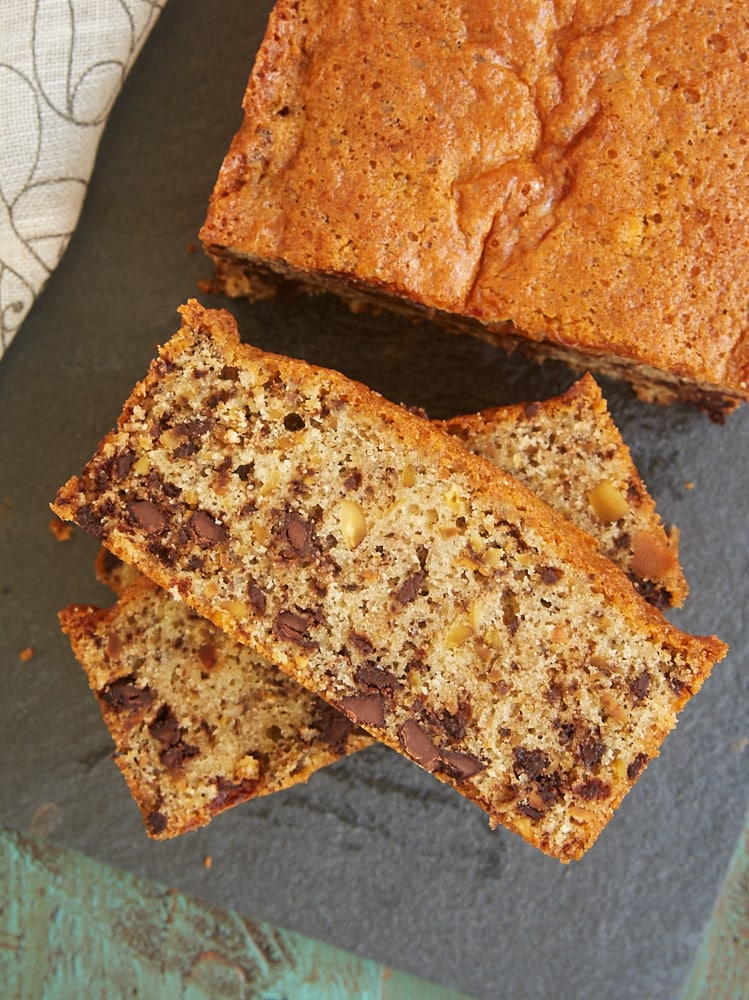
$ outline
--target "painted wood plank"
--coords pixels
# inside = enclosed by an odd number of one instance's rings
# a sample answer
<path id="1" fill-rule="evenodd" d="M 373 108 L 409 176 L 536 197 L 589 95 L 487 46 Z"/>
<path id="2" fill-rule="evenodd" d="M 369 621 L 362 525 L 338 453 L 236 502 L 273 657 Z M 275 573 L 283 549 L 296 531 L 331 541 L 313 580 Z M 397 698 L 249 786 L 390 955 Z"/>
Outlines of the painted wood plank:
<path id="1" fill-rule="evenodd" d="M 172 1000 L 369 1000 L 469 1000 L 464 995 L 292 932 L 206 905 L 159 884 L 108 867 L 84 856 L 8 830 L 0 830 L 0 990 L 3 1000 L 133 1000 L 137 998 Z"/>
<path id="2" fill-rule="evenodd" d="M 747 1000 L 749 996 L 749 816 L 748 812 L 743 833 L 733 857 L 716 905 L 681 1000 Z"/>

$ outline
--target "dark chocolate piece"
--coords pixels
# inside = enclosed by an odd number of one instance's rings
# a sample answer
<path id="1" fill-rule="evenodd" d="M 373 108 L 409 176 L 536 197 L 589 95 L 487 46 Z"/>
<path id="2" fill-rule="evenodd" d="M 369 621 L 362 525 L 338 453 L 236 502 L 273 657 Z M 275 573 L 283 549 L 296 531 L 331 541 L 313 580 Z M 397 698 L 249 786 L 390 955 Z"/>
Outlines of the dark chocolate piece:
<path id="1" fill-rule="evenodd" d="M 167 523 L 166 515 L 153 502 L 146 500 L 134 500 L 128 502 L 127 506 L 131 518 L 142 528 L 149 533 L 162 531 L 165 527 Z"/>
<path id="2" fill-rule="evenodd" d="M 578 755 L 581 761 L 586 768 L 591 769 L 597 766 L 601 760 L 606 748 L 604 743 L 592 737 L 582 742 L 578 748 Z"/>
<path id="3" fill-rule="evenodd" d="M 373 694 L 369 695 L 357 695 L 344 697 L 338 702 L 338 707 L 355 722 L 363 726 L 382 727 L 385 723 L 385 715 L 383 699 L 378 695 Z"/>
<path id="4" fill-rule="evenodd" d="M 646 671 L 644 671 L 630 683 L 630 689 L 635 700 L 639 702 L 648 695 L 650 683 L 650 674 Z"/>
<path id="5" fill-rule="evenodd" d="M 516 774 L 525 773 L 531 781 L 539 777 L 549 763 L 549 757 L 540 749 L 529 750 L 522 746 L 513 748 L 514 770 Z"/>
<path id="6" fill-rule="evenodd" d="M 395 598 L 399 603 L 404 605 L 413 601 L 418 595 L 427 576 L 426 571 L 422 570 L 413 574 L 408 578 L 404 582 L 395 593 Z"/>
<path id="7" fill-rule="evenodd" d="M 410 758 L 428 771 L 433 772 L 439 768 L 441 761 L 440 752 L 429 736 L 422 728 L 416 720 L 411 719 L 404 723 L 399 729 L 399 737 L 402 748 Z"/>
<path id="8" fill-rule="evenodd" d="M 358 684 L 379 690 L 394 691 L 402 687 L 402 685 L 394 674 L 384 668 L 379 667 L 373 664 L 363 664 L 356 672 L 354 677 Z"/>
<path id="9" fill-rule="evenodd" d="M 287 610 L 280 612 L 275 621 L 276 631 L 280 638 L 291 641 L 307 649 L 318 648 L 319 643 L 310 637 L 308 633 L 309 622 L 304 616 Z"/>
<path id="10" fill-rule="evenodd" d="M 469 777 L 485 769 L 486 765 L 477 757 L 471 753 L 443 750 L 440 754 L 443 769 L 454 778 L 461 780 Z"/>
<path id="11" fill-rule="evenodd" d="M 118 712 L 133 712 L 147 709 L 152 704 L 152 694 L 148 687 L 142 687 L 136 684 L 132 675 L 115 680 L 101 691 L 100 695 L 104 702 Z"/>
<path id="12" fill-rule="evenodd" d="M 190 519 L 189 524 L 198 541 L 201 546 L 212 546 L 228 540 L 228 532 L 225 526 L 215 519 L 205 511 L 197 509 Z"/>

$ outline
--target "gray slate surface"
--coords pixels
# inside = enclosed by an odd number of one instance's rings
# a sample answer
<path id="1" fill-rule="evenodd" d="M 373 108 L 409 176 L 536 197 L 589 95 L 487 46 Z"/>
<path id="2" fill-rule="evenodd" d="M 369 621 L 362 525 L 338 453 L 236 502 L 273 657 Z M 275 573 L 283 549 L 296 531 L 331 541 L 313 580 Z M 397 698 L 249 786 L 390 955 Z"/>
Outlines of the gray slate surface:
<path id="1" fill-rule="evenodd" d="M 109 603 L 109 595 L 92 577 L 96 543 L 79 532 L 63 545 L 50 534 L 48 503 L 61 483 L 84 464 L 161 342 L 177 328 L 176 308 L 211 271 L 200 251 L 190 253 L 220 161 L 239 119 L 242 90 L 270 8 L 270 0 L 171 0 L 143 51 L 108 124 L 82 219 L 61 265 L 0 365 L 0 824 L 48 834 L 54 841 L 258 919 L 279 924 L 482 998 L 675 998 L 688 972 L 740 831 L 747 800 L 747 606 L 749 602 L 746 455 L 749 444 L 749 407 L 720 427 L 685 406 L 663 410 L 639 404 L 624 386 L 602 382 L 613 412 L 665 519 L 681 527 L 683 559 L 692 590 L 688 606 L 672 618 L 688 631 L 717 633 L 733 647 L 591 852 L 578 864 L 562 867 L 505 831 L 490 832 L 483 813 L 391 751 L 374 747 L 314 777 L 307 786 L 228 811 L 204 830 L 165 844 L 150 842 L 110 755 L 111 743 L 82 674 L 56 624 L 57 609 L 73 601 Z M 385 317 L 352 317 L 333 300 L 323 299 L 282 306 L 235 304 L 245 339 L 339 369 L 399 401 L 423 407 L 434 417 L 563 392 L 573 378 L 562 366 L 534 367 L 475 341 Z M 36 653 L 24 664 L 18 652 L 29 645 Z"/>

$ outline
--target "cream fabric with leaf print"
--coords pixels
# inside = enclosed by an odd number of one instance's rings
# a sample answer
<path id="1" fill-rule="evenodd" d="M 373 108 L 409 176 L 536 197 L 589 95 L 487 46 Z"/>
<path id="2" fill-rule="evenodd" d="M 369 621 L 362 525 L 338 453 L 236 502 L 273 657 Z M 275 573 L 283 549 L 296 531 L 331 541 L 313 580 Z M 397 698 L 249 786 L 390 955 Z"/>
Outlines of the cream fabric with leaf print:
<path id="1" fill-rule="evenodd" d="M 166 0 L 3 0 L 0 33 L 0 358 L 63 254 L 80 215 L 99 142 L 107 117 L 121 86 Z"/>

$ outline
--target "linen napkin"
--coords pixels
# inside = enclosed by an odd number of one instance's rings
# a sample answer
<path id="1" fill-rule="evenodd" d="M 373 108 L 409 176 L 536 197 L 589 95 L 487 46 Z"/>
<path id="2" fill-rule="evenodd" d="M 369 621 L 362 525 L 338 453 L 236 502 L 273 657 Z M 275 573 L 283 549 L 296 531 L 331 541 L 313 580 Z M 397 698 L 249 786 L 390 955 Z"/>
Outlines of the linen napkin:
<path id="1" fill-rule="evenodd" d="M 166 0 L 2 0 L 0 31 L 0 358 L 9 344 L 63 254 L 78 220 L 95 160 L 98 144 L 110 111 L 124 81 Z"/>

